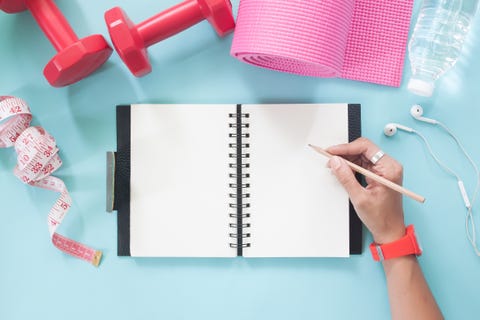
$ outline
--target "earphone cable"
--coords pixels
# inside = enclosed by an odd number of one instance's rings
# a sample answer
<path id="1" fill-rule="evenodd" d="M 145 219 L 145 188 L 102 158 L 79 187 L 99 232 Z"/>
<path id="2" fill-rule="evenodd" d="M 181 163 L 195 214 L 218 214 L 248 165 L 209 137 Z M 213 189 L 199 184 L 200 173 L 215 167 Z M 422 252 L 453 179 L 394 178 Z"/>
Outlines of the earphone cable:
<path id="1" fill-rule="evenodd" d="M 436 123 L 441 126 L 452 138 L 456 143 L 457 145 L 464 154 L 472 166 L 475 172 L 476 176 L 476 183 L 475 190 L 472 197 L 472 208 L 476 200 L 480 186 L 480 172 L 477 165 L 475 163 L 472 158 L 467 152 L 463 145 L 459 140 L 447 126 L 440 122 Z"/>
<path id="2" fill-rule="evenodd" d="M 452 137 L 470 162 L 474 169 L 476 173 L 477 181 L 473 197 L 470 206 L 466 207 L 467 211 L 465 221 L 465 226 L 467 237 L 473 248 L 476 255 L 480 257 L 480 251 L 477 245 L 476 240 L 476 230 L 473 213 L 473 205 L 476 199 L 480 183 L 480 175 L 478 172 L 478 168 L 470 156 L 465 150 L 463 146 L 447 127 L 440 123 L 439 123 Z M 422 140 L 431 156 L 436 161 L 438 165 L 442 168 L 448 173 L 456 178 L 457 182 L 461 182 L 460 177 L 451 169 L 447 166 L 436 156 L 426 138 L 422 134 L 417 131 L 413 130 L 412 132 L 416 134 Z"/>
<path id="3" fill-rule="evenodd" d="M 426 138 L 419 132 L 415 130 L 411 131 L 423 140 L 422 141 L 425 145 L 429 153 L 432 157 L 442 169 L 444 169 L 447 173 L 451 175 L 457 179 L 457 181 L 461 181 L 460 177 L 451 169 L 446 165 L 436 156 Z"/>
<path id="4" fill-rule="evenodd" d="M 465 226 L 467 237 L 471 244 L 477 256 L 480 256 L 480 251 L 477 245 L 476 238 L 476 230 L 473 212 L 473 207 L 478 195 L 478 193 L 480 186 L 480 174 L 479 170 L 477 166 L 462 144 L 459 140 L 447 126 L 440 122 L 437 122 L 452 138 L 468 160 L 473 168 L 475 172 L 476 178 L 476 184 L 474 192 L 472 198 L 471 206 L 467 210 L 465 221 Z"/>
<path id="5" fill-rule="evenodd" d="M 471 244 L 477 256 L 480 256 L 480 251 L 477 246 L 476 239 L 476 232 L 475 223 L 473 217 L 473 212 L 472 207 L 468 208 L 467 209 L 467 213 L 465 223 L 465 225 L 467 237 Z"/>

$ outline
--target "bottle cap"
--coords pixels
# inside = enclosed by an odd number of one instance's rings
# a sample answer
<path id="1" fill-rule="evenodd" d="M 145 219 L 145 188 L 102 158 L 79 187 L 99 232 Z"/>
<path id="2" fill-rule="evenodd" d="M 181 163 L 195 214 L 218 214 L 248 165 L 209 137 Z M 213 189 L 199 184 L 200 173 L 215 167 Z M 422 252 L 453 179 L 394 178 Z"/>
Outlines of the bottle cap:
<path id="1" fill-rule="evenodd" d="M 411 78 L 409 81 L 408 86 L 408 90 L 418 95 L 428 97 L 432 96 L 434 89 L 434 83 L 419 79 Z"/>

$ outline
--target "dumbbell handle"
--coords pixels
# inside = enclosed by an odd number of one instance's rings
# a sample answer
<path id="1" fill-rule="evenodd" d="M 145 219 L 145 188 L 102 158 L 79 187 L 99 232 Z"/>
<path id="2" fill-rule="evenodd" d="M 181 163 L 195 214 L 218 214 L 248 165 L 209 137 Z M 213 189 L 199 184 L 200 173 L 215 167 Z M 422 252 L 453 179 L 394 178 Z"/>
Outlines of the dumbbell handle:
<path id="1" fill-rule="evenodd" d="M 58 52 L 79 40 L 77 36 L 64 16 L 53 1 L 54 0 L 26 0 L 25 2 L 27 7 L 38 24 Z"/>
<path id="2" fill-rule="evenodd" d="M 178 33 L 204 20 L 205 18 L 198 4 L 197 0 L 186 0 L 140 23 L 136 26 L 138 33 L 142 38 L 146 47 L 150 46 Z"/>

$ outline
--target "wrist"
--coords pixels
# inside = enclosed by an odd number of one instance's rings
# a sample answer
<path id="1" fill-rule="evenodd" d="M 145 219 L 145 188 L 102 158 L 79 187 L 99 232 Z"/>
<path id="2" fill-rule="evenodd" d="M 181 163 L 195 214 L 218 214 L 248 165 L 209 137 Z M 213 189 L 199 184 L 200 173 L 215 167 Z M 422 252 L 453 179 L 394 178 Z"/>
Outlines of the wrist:
<path id="1" fill-rule="evenodd" d="M 392 242 L 398 240 L 404 236 L 405 234 L 406 227 L 404 223 L 402 223 L 395 227 L 393 227 L 388 230 L 383 232 L 375 233 L 372 232 L 373 239 L 375 243 L 379 244 L 383 244 Z"/>

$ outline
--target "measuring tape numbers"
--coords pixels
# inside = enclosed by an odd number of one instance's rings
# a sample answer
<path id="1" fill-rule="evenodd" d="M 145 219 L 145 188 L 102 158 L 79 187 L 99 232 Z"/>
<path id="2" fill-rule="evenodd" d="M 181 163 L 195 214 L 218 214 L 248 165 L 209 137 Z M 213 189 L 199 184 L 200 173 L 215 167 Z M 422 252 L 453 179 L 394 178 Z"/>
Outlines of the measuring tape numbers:
<path id="1" fill-rule="evenodd" d="M 55 247 L 68 254 L 98 266 L 102 256 L 102 252 L 91 248 L 59 234 L 56 230 L 63 220 L 71 206 L 72 201 L 64 182 L 58 178 L 50 175 L 62 165 L 54 138 L 40 126 L 30 126 L 32 116 L 29 108 L 24 100 L 9 96 L 0 96 L 0 148 L 5 148 L 13 146 L 17 154 L 17 164 L 14 169 L 14 175 L 27 184 L 57 192 L 61 194 L 48 214 L 47 223 L 51 240 Z"/>

